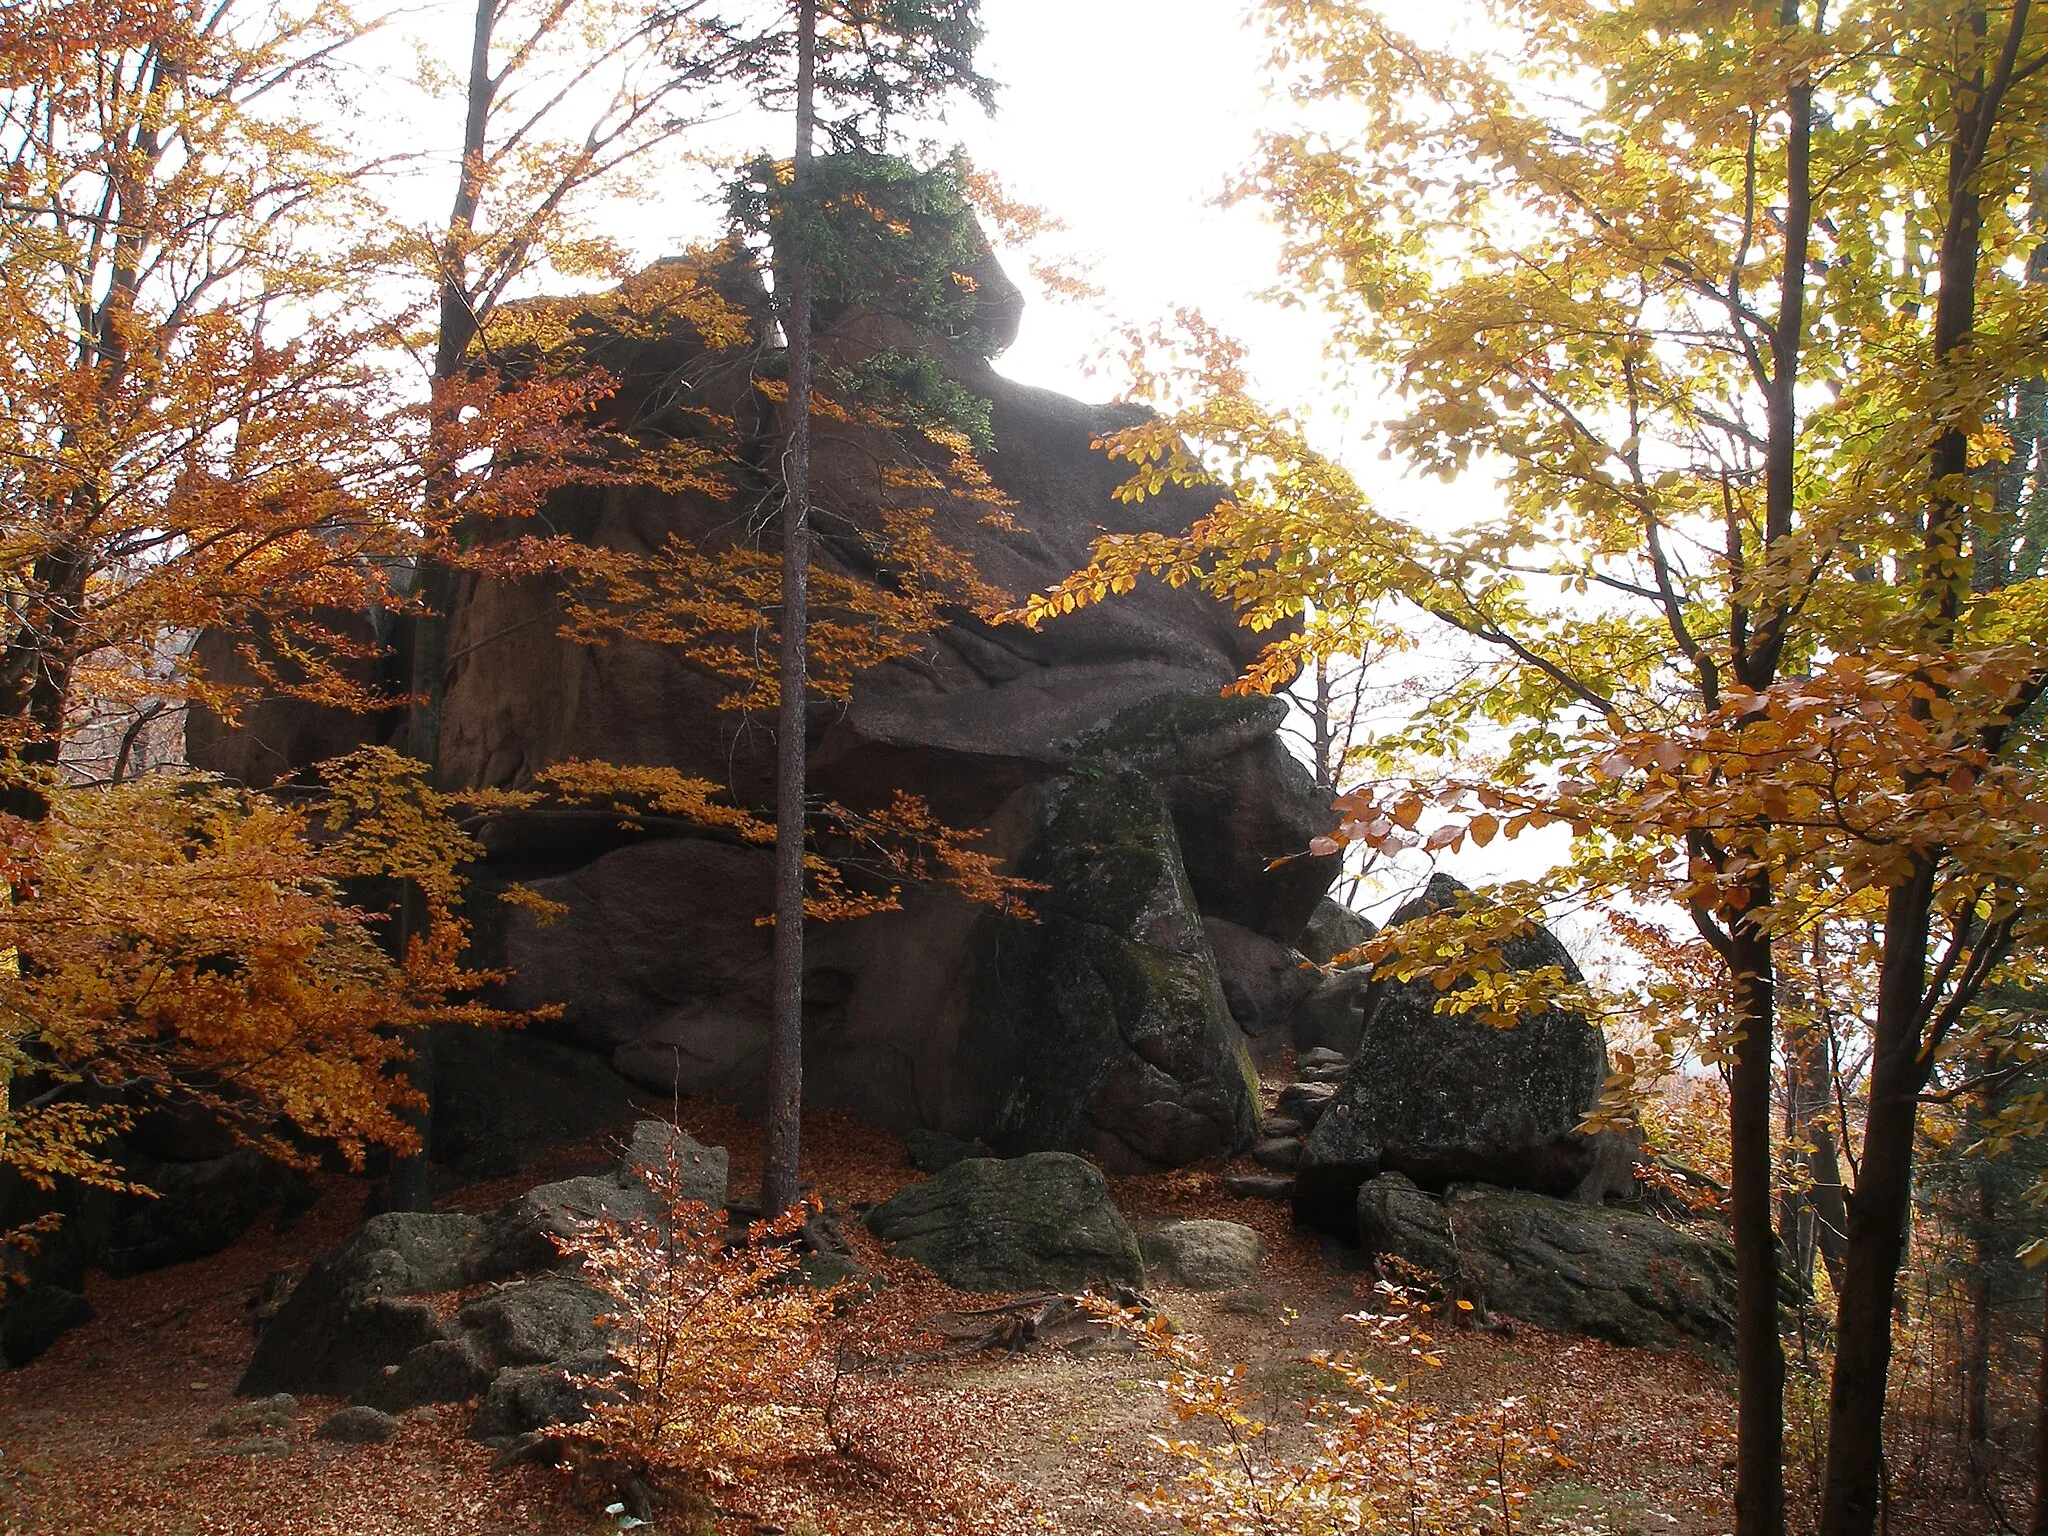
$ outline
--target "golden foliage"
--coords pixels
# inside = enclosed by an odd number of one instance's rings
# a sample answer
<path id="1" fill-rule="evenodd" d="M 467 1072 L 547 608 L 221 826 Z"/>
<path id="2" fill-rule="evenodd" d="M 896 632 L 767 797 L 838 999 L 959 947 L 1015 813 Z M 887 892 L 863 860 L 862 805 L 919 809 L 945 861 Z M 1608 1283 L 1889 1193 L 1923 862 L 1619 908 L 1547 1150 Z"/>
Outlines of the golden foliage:
<path id="1" fill-rule="evenodd" d="M 805 858 L 810 889 L 804 914 L 812 921 L 840 921 L 898 908 L 904 883 L 947 885 L 968 900 L 1029 921 L 1025 895 L 1040 886 L 1001 871 L 999 858 L 972 846 L 985 835 L 980 829 L 955 829 L 940 821 L 921 797 L 897 790 L 888 806 L 860 812 L 830 801 L 814 810 L 811 834 L 815 847 Z M 773 845 L 775 824 L 725 800 L 723 788 L 670 767 L 569 760 L 543 770 L 536 783 L 572 803 L 602 802 L 620 814 L 626 826 L 639 828 L 651 817 L 678 817 L 700 827 L 718 828 L 756 845 Z"/>
<path id="2" fill-rule="evenodd" d="M 437 1023 L 505 1024 L 511 1017 L 461 997 L 494 978 L 463 966 L 462 866 L 479 852 L 454 819 L 466 800 L 431 791 L 418 764 L 374 748 L 326 766 L 324 798 L 292 806 L 198 774 L 156 775 L 114 786 L 43 785 L 40 819 L 0 814 L 0 872 L 10 896 L 0 916 L 0 1082 L 0 1161 L 43 1188 L 60 1176 L 118 1188 L 126 1182 L 101 1149 L 141 1111 L 165 1099 L 196 1103 L 277 1158 L 304 1163 L 312 1141 L 330 1143 L 357 1167 L 371 1142 L 406 1150 L 418 1139 L 403 1117 L 419 1100 L 400 1072 L 418 1031 Z M 390 920 L 351 902 L 347 889 L 366 880 L 416 892 L 415 919 L 392 954 L 378 932 Z"/>
<path id="3" fill-rule="evenodd" d="M 1545 1463 L 1566 1467 L 1558 1427 L 1542 1422 L 1524 1398 L 1508 1397 L 1474 1410 L 1452 1411 L 1425 1403 L 1407 1391 L 1416 1370 L 1440 1368 L 1429 1328 L 1435 1310 L 1400 1288 L 1382 1283 L 1375 1297 L 1382 1309 L 1350 1315 L 1375 1352 L 1401 1361 L 1399 1379 L 1386 1379 L 1353 1354 L 1317 1355 L 1309 1362 L 1335 1379 L 1337 1391 L 1314 1397 L 1301 1412 L 1308 1446 L 1294 1453 L 1280 1448 L 1288 1428 L 1265 1416 L 1243 1365 L 1219 1367 L 1199 1339 L 1177 1333 L 1163 1317 L 1115 1314 L 1147 1351 L 1167 1366 L 1164 1395 L 1180 1433 L 1157 1442 L 1180 1467 L 1175 1481 L 1136 1501 L 1138 1508 L 1199 1536 L 1334 1536 L 1342 1531 L 1397 1530 L 1428 1536 L 1509 1535 L 1520 1527 L 1531 1471 Z"/>

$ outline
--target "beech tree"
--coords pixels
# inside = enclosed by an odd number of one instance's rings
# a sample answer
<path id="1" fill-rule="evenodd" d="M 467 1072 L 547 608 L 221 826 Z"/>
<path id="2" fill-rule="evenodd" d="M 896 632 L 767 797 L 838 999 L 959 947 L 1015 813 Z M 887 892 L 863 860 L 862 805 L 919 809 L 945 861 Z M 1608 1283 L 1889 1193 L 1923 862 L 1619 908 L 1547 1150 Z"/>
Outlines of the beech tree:
<path id="1" fill-rule="evenodd" d="M 560 409 L 508 396 L 462 412 L 451 440 L 375 366 L 391 317 L 375 312 L 373 216 L 357 158 L 319 126 L 332 64 L 362 33 L 344 6 L 207 0 L 33 1 L 0 15 L 0 493 L 0 845 L 7 849 L 0 898 L 0 1072 L 7 1082 L 0 1159 L 34 1176 L 114 1177 L 97 1147 L 148 1097 L 183 1096 L 285 1152 L 277 1119 L 359 1155 L 365 1141 L 412 1142 L 399 1117 L 418 1100 L 392 1070 L 435 1018 L 499 1019 L 447 1000 L 485 979 L 464 969 L 456 868 L 471 854 L 447 804 L 386 759 L 329 768 L 324 810 L 286 811 L 193 775 L 159 784 L 94 784 L 67 769 L 67 739 L 90 716 L 199 703 L 226 717 L 259 690 L 355 709 L 383 701 L 361 680 L 369 646 L 335 618 L 391 604 L 389 570 L 445 542 L 447 520 L 525 498 L 555 475 Z M 379 923 L 350 904 L 339 882 L 372 875 L 403 880 L 414 896 L 410 929 L 378 952 Z M 188 642 L 202 628 L 237 637 L 241 667 L 231 676 L 204 673 Z M 438 499 L 419 495 L 435 447 L 447 457 Z M 377 851 L 358 832 L 368 825 L 394 833 Z"/>
<path id="2" fill-rule="evenodd" d="M 459 81 L 437 81 L 459 95 L 464 111 L 453 193 L 445 226 L 401 242 L 435 289 L 429 368 L 432 440 L 422 489 L 430 522 L 452 536 L 412 573 L 422 607 L 414 632 L 408 750 L 423 761 L 436 764 L 446 683 L 448 620 L 458 574 L 478 543 L 463 531 L 487 516 L 533 512 L 549 489 L 515 453 L 501 453 L 497 470 L 520 481 L 501 489 L 492 507 L 453 517 L 458 464 L 475 449 L 473 419 L 512 393 L 535 422 L 553 418 L 564 437 L 555 463 L 575 456 L 574 436 L 608 386 L 601 370 L 585 367 L 569 378 L 530 369 L 509 380 L 501 372 L 507 338 L 496 334 L 501 306 L 541 270 L 559 279 L 621 278 L 629 271 L 629 252 L 592 226 L 594 200 L 625 195 L 660 169 L 673 169 L 678 144 L 760 73 L 775 38 L 771 29 L 747 28 L 705 0 L 650 4 L 643 0 L 475 0 L 466 73 Z"/>
<path id="3" fill-rule="evenodd" d="M 2048 31 L 2027 5 L 1498 5 L 1503 51 L 1425 47 L 1365 6 L 1276 0 L 1261 9 L 1308 127 L 1270 136 L 1241 192 L 1269 206 L 1286 239 L 1283 295 L 1326 316 L 1334 362 L 1392 386 L 1406 411 L 1383 427 L 1392 451 L 1428 472 L 1496 471 L 1501 512 L 1464 530 L 1377 509 L 1342 465 L 1311 450 L 1297 421 L 1253 398 L 1234 347 L 1194 326 L 1154 374 L 1184 407 L 1112 441 L 1140 497 L 1171 481 L 1223 484 L 1217 512 L 1182 538 L 1106 538 L 1089 568 L 1019 611 L 1034 623 L 1153 574 L 1207 586 L 1263 625 L 1315 608 L 1405 624 L 1417 608 L 1463 633 L 1483 660 L 1382 746 L 1446 765 L 1402 790 L 1344 796 L 1337 843 L 1452 849 L 1562 821 L 1579 835 L 1569 868 L 1500 893 L 1528 915 L 1566 889 L 1684 911 L 1724 967 L 1739 1305 L 1737 1530 L 1772 1536 L 1785 1524 L 1770 1097 L 1784 949 L 1832 914 L 1867 916 L 1877 937 L 1868 1116 L 1843 1251 L 1822 1532 L 1868 1532 L 1877 1507 L 1892 1298 L 1905 1236 L 1918 1101 L 1935 1063 L 1970 1035 L 1983 986 L 2042 939 L 2041 602 L 2031 581 L 1971 592 L 1971 532 L 1996 526 L 1995 470 L 2013 451 L 1993 412 L 2013 381 L 2042 373 L 2039 297 L 2024 284 L 2044 142 Z M 1440 975 L 1448 1008 L 1506 1017 L 1516 983 L 1488 958 L 1501 936 L 1463 914 L 1464 937 L 1405 929 L 1382 944 L 1390 964 Z M 1270 645 L 1246 685 L 1282 684 L 1315 653 L 1316 626 Z M 1483 777 L 1456 766 L 1480 742 L 1494 755 Z"/>
<path id="4" fill-rule="evenodd" d="M 423 781 L 417 765 L 381 748 L 326 765 L 318 804 L 293 806 L 194 774 L 158 773 L 111 787 L 44 782 L 35 819 L 0 814 L 0 878 L 13 895 L 0 914 L 0 1167 L 48 1190 L 60 1177 L 121 1191 L 130 1183 L 107 1145 L 153 1105 L 174 1102 L 203 1109 L 245 1141 L 291 1164 L 309 1161 L 310 1138 L 330 1144 L 359 1169 L 371 1144 L 407 1149 L 416 1097 L 398 1072 L 419 1036 L 436 1023 L 505 1024 L 511 1016 L 462 997 L 498 977 L 467 967 L 462 867 L 481 853 L 457 819 L 519 801 L 517 795 L 441 796 Z M 378 932 L 378 919 L 347 900 L 343 882 L 403 879 L 419 890 L 429 919 L 396 956 Z"/>
<path id="5" fill-rule="evenodd" d="M 465 70 L 450 78 L 429 67 L 422 83 L 461 101 L 462 128 L 447 219 L 438 229 L 404 232 L 395 243 L 406 276 L 429 279 L 433 324 L 414 343 L 424 350 L 426 400 L 417 487 L 424 541 L 409 563 L 401 599 L 412 607 L 405 750 L 438 772 L 451 616 L 464 572 L 508 574 L 554 568 L 563 553 L 544 539 L 483 539 L 478 531 L 494 522 L 527 525 L 551 491 L 575 478 L 594 479 L 623 446 L 591 428 L 592 413 L 612 386 L 601 368 L 555 370 L 533 362 L 530 321 L 502 317 L 507 302 L 538 274 L 569 282 L 624 276 L 630 253 L 593 226 L 593 206 L 676 164 L 682 141 L 757 71 L 770 34 L 739 25 L 706 0 L 474 0 Z M 425 1153 L 395 1165 L 382 1198 L 398 1209 L 428 1207 Z M 408 930 L 423 918 L 416 892 L 402 903 L 402 926 Z M 525 364 L 507 373 L 508 344 Z M 430 1081 L 431 1066 L 422 1058 L 415 1075 Z"/>
<path id="6" fill-rule="evenodd" d="M 81 692 L 128 704 L 154 693 L 232 707 L 221 682 L 157 665 L 172 635 L 208 625 L 243 629 L 259 612 L 279 616 L 276 651 L 306 662 L 295 686 L 339 702 L 354 695 L 337 664 L 356 648 L 317 620 L 322 611 L 367 604 L 382 580 L 367 555 L 406 545 L 402 478 L 372 444 L 404 434 L 401 416 L 362 363 L 368 321 L 352 304 L 348 217 L 359 212 L 344 152 L 314 128 L 303 93 L 356 30 L 345 10 L 320 0 L 280 7 L 160 0 L 105 5 L 29 0 L 0 23 L 0 490 L 8 508 L 0 532 L 0 722 L 11 809 L 34 810 L 26 775 L 54 764 Z"/>

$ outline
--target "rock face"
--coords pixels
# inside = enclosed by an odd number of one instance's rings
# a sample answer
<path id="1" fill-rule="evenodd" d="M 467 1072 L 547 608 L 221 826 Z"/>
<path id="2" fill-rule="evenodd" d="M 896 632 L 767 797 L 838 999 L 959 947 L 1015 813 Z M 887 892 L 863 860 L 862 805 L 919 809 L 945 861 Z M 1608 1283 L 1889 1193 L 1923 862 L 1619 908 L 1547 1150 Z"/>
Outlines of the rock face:
<path id="1" fill-rule="evenodd" d="M 1011 922 L 975 992 L 974 1018 L 960 1045 L 962 1073 L 993 1106 L 987 1140 L 1000 1151 L 1068 1150 L 1088 1153 L 1114 1172 L 1152 1171 L 1234 1151 L 1249 1141 L 1255 1124 L 1256 1079 L 1240 1032 L 1228 1013 L 1164 799 L 1149 779 L 1127 772 L 1056 780 L 1043 790 L 1036 843 L 1020 863 L 1021 873 L 1048 886 L 1036 923 Z"/>
<path id="2" fill-rule="evenodd" d="M 1399 1174 L 1387 1174 L 1360 1187 L 1356 1223 L 1367 1250 L 1400 1257 L 1495 1311 L 1554 1331 L 1586 1334 L 1626 1346 L 1670 1348 L 1690 1341 L 1721 1350 L 1733 1345 L 1736 1290 L 1732 1252 L 1725 1243 L 1701 1240 L 1638 1211 L 1582 1205 L 1521 1191 L 1460 1186 L 1440 1202 Z"/>
<path id="3" fill-rule="evenodd" d="M 518 1173 L 549 1147 L 577 1140 L 630 1119 L 637 1108 L 636 1089 L 601 1058 L 529 1030 L 448 1029 L 437 1030 L 433 1045 L 432 1160 L 462 1179 L 492 1179 Z"/>
<path id="4" fill-rule="evenodd" d="M 1377 996 L 1369 965 L 1342 969 L 1319 977 L 1290 1013 L 1286 1028 L 1288 1037 L 1299 1052 L 1326 1048 L 1350 1057 L 1358 1052 L 1365 1025 L 1366 1012 Z"/>
<path id="5" fill-rule="evenodd" d="M 963 611 L 919 652 L 862 674 L 848 700 L 817 704 L 809 728 L 812 793 L 863 810 L 907 789 L 954 826 L 991 826 L 993 851 L 1048 880 L 1045 987 L 1012 964 L 1021 929 L 945 893 L 910 891 L 903 910 L 813 933 L 806 947 L 806 1085 L 815 1106 L 847 1109 L 890 1131 L 935 1130 L 1004 1150 L 1091 1150 L 1115 1168 L 1154 1168 L 1237 1149 L 1250 1133 L 1236 1038 L 1203 918 L 1284 947 L 1298 938 L 1334 873 L 1333 860 L 1298 857 L 1334 817 L 1278 735 L 1283 703 L 1219 696 L 1263 642 L 1202 593 L 1149 583 L 1038 630 L 987 624 Z M 480 834 L 490 854 L 475 900 L 479 961 L 511 970 L 510 1004 L 562 1006 L 520 1046 L 462 1047 L 437 1064 L 433 1156 L 471 1178 L 522 1166 L 551 1118 L 528 1080 L 558 1070 L 577 1087 L 560 1103 L 566 1136 L 582 1107 L 613 1095 L 610 1073 L 643 1090 L 753 1097 L 765 1063 L 771 854 L 677 822 L 624 831 L 613 813 L 551 806 L 497 816 Z M 771 804 L 772 732 L 723 704 L 732 687 L 671 649 L 631 641 L 584 647 L 559 634 L 560 591 L 548 581 L 475 578 L 455 597 L 438 771 L 448 786 L 530 786 L 546 766 L 570 758 L 669 766 L 724 784 L 742 804 Z M 946 338 L 908 336 L 891 316 L 850 312 L 822 326 L 821 352 L 856 359 L 877 334 L 925 349 L 989 408 L 994 450 L 984 458 L 1014 527 L 993 527 L 985 502 L 938 496 L 932 530 L 1012 598 L 1043 589 L 1082 564 L 1101 531 L 1175 531 L 1208 511 L 1207 492 L 1175 489 L 1136 504 L 1113 497 L 1127 470 L 1093 445 L 1140 417 L 1015 384 Z M 709 346 L 669 297 L 674 268 L 654 268 L 607 297 L 558 305 L 562 327 L 619 381 L 611 425 L 689 439 L 716 417 L 765 445 L 784 429 L 752 378 L 757 348 Z M 644 554 L 678 536 L 715 551 L 747 524 L 754 495 L 612 486 L 563 490 L 546 508 L 549 526 L 599 547 Z M 189 737 L 196 762 L 266 784 L 368 738 L 403 744 L 403 717 L 336 720 L 281 698 L 255 707 L 241 731 L 202 721 Z M 903 443 L 851 423 L 817 448 L 815 497 L 836 515 L 820 533 L 819 566 L 868 580 L 876 573 L 873 534 L 907 464 Z M 1148 938 L 1127 926 L 1158 915 L 1115 903 L 1063 830 L 1105 797 L 1108 780 L 1136 814 L 1118 845 L 1153 863 L 1172 919 Z M 1056 1104 L 1046 1080 L 1012 1095 L 979 1066 L 986 1045 L 1038 1063 L 1065 1049 L 1027 1034 L 1071 1019 L 1082 992 L 1114 992 L 1113 1015 L 1084 1070 L 1058 1065 L 1073 1100 Z M 493 886 L 518 879 L 569 909 L 549 928 L 489 900 Z M 1014 331 L 1016 292 L 991 266 L 977 280 L 994 338 Z M 736 267 L 717 272 L 720 289 L 763 316 L 759 275 Z M 577 1052 L 590 1070 L 542 1058 L 549 1043 Z M 209 637 L 201 649 L 231 671 L 227 637 Z"/>
<path id="6" fill-rule="evenodd" d="M 0 1358 L 11 1367 L 19 1368 L 39 1357 L 65 1333 L 92 1320 L 94 1313 L 90 1303 L 80 1294 L 53 1284 L 34 1284 L 21 1291 L 10 1302 L 0 1320 Z"/>
<path id="7" fill-rule="evenodd" d="M 925 1182 L 907 1188 L 868 1214 L 867 1226 L 901 1255 L 923 1263 L 948 1284 L 967 1291 L 1074 1290 L 1095 1279 L 1142 1284 L 1143 1264 L 1137 1239 L 1110 1197 L 1100 1171 L 1079 1157 L 1048 1151 L 1014 1159 L 966 1159 Z"/>
<path id="8" fill-rule="evenodd" d="M 1223 918 L 1207 917 L 1202 924 L 1214 957 L 1226 1005 L 1262 1066 L 1276 1059 L 1291 1041 L 1291 1023 L 1299 1006 L 1318 989 L 1324 979 L 1301 952 Z"/>
<path id="9" fill-rule="evenodd" d="M 1319 965 L 1328 965 L 1339 955 L 1360 947 L 1379 932 L 1375 924 L 1331 898 L 1325 896 L 1315 907 L 1296 945 L 1308 959 Z"/>
<path id="10" fill-rule="evenodd" d="M 1607 1170 L 1598 1143 L 1574 1129 L 1596 1102 L 1606 1073 L 1604 1043 L 1598 1030 L 1577 1013 L 1552 1008 L 1505 1028 L 1435 1011 L 1439 993 L 1426 981 L 1378 983 L 1368 1005 L 1351 1069 L 1309 1136 L 1295 1186 L 1296 1211 L 1313 1222 L 1347 1234 L 1355 1222 L 1355 1192 L 1365 1180 L 1383 1172 L 1399 1172 L 1433 1190 L 1461 1181 L 1479 1181 L 1554 1195 L 1581 1193 L 1597 1200 L 1606 1190 L 1586 1188 L 1588 1177 Z M 1521 971 L 1556 966 L 1570 982 L 1580 980 L 1577 967 L 1554 937 L 1538 928 L 1516 937 L 1505 946 L 1506 961 Z M 1457 883 L 1438 875 L 1425 897 L 1396 913 L 1389 927 L 1467 896 Z"/>
<path id="11" fill-rule="evenodd" d="M 42 1191 L 8 1168 L 0 1168 L 0 1232 L 54 1214 L 62 1223 L 29 1253 L 0 1249 L 0 1360 L 22 1365 L 91 1315 L 81 1296 L 89 1270 L 128 1275 L 217 1253 L 272 1212 L 283 1226 L 310 1204 L 310 1189 L 299 1175 L 249 1148 L 237 1146 L 231 1134 L 208 1117 L 160 1108 L 140 1116 L 134 1129 L 106 1148 L 133 1181 L 151 1193 L 111 1192 L 60 1180 L 55 1191 Z"/>

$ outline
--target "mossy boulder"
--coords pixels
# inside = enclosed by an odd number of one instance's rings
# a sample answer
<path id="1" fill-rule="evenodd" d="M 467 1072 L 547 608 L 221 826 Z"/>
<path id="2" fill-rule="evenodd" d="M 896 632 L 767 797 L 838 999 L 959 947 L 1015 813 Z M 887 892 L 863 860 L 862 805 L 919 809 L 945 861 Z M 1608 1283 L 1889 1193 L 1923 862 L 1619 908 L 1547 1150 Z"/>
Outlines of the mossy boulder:
<path id="1" fill-rule="evenodd" d="M 1095 1279 L 1140 1285 L 1144 1269 L 1137 1238 L 1111 1198 L 1101 1172 L 1084 1159 L 1060 1152 L 1044 1152 L 1013 1159 L 972 1158 L 957 1162 L 933 1178 L 911 1186 L 871 1212 L 866 1224 L 876 1236 L 894 1245 L 896 1254 L 924 1264 L 948 1284 L 966 1291 L 997 1292 L 1076 1289 Z"/>
<path id="2" fill-rule="evenodd" d="M 1254 1284 L 1267 1247 L 1264 1237 L 1251 1227 L 1224 1219 L 1173 1220 L 1151 1227 L 1140 1236 L 1145 1263 L 1168 1283 L 1196 1290 L 1236 1290 Z"/>
<path id="3" fill-rule="evenodd" d="M 1113 1172 L 1150 1172 L 1234 1152 L 1250 1142 L 1256 1123 L 1256 1079 L 1243 1036 L 1227 1010 L 1214 960 L 1182 864 L 1170 814 L 1157 787 L 1136 772 L 1059 778 L 1042 790 L 1036 842 L 1021 862 L 1021 873 L 1047 887 L 1035 900 L 1038 922 L 1008 921 L 981 974 L 958 1058 L 962 1075 L 978 1079 L 993 1116 L 984 1138 L 1001 1153 L 1056 1150 L 1088 1153 Z"/>
<path id="4" fill-rule="evenodd" d="M 1643 1212 L 1611 1207 L 1594 1207 L 1522 1191 L 1473 1186 L 1455 1188 L 1441 1202 L 1396 1173 L 1368 1181 L 1358 1194 L 1357 1217 L 1361 1241 L 1374 1254 L 1393 1255 L 1442 1278 L 1448 1288 L 1500 1313 L 1557 1332 L 1584 1334 L 1625 1346 L 1667 1348 L 1693 1342 L 1716 1350 L 1733 1347 L 1736 1275 L 1728 1243 L 1694 1236 Z"/>
<path id="5" fill-rule="evenodd" d="M 1308 1138 L 1296 1186 L 1296 1209 L 1301 1218 L 1348 1236 L 1354 1223 L 1356 1190 L 1382 1172 L 1401 1172 L 1425 1188 L 1440 1191 L 1453 1182 L 1480 1182 L 1596 1201 L 1627 1175 L 1625 1156 L 1617 1173 L 1612 1146 L 1575 1129 L 1597 1102 L 1606 1074 L 1606 1051 L 1600 1030 L 1577 1011 L 1553 1006 L 1529 1012 L 1504 1029 L 1471 1016 L 1438 1011 L 1443 994 L 1427 979 L 1376 981 L 1363 1001 L 1363 1018 L 1350 1071 Z M 1524 973 L 1551 972 L 1570 985 L 1582 976 L 1557 938 L 1533 924 L 1502 946 L 1506 965 Z M 1424 895 L 1393 914 L 1389 930 L 1437 910 L 1481 900 L 1449 877 L 1437 875 Z"/>

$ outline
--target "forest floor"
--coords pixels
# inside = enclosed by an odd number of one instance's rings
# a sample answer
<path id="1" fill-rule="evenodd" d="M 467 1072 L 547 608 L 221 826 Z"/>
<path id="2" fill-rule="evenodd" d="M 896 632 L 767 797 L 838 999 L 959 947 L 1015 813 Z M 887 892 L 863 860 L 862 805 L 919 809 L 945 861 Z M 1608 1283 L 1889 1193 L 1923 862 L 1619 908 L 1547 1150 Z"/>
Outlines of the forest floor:
<path id="1" fill-rule="evenodd" d="M 589 1490 L 560 1470 L 527 1464 L 496 1471 L 491 1450 L 464 1437 L 471 1404 L 415 1410 L 388 1445 L 333 1445 L 311 1433 L 341 1403 L 304 1398 L 286 1455 L 234 1456 L 208 1435 L 252 1350 L 251 1299 L 266 1275 L 305 1264 L 346 1235 L 359 1217 L 363 1185 L 332 1178 L 312 1211 L 283 1233 L 263 1226 L 220 1255 L 147 1275 L 91 1282 L 95 1318 L 23 1370 L 0 1374 L 0 1536 L 579 1536 L 618 1528 Z M 930 1362 L 893 1377 L 855 1458 L 824 1455 L 714 1487 L 655 1521 L 661 1536 L 767 1536 L 848 1531 L 1124 1536 L 1175 1529 L 1131 1505 L 1173 1474 L 1156 1440 L 1169 1426 L 1158 1361 L 1110 1349 L 1082 1357 L 1039 1349 Z M 1451 1410 L 1517 1395 L 1562 1430 L 1567 1466 L 1547 1466 L 1537 1477 L 1519 1531 L 1576 1530 L 1623 1536 L 1687 1536 L 1731 1529 L 1732 1383 L 1718 1365 L 1692 1355 L 1630 1351 L 1522 1327 L 1511 1336 L 1449 1328 L 1410 1390 Z M 1161 1288 L 1156 1303 L 1224 1362 L 1241 1362 L 1270 1420 L 1283 1423 L 1335 1383 L 1309 1356 L 1346 1348 L 1374 1360 L 1347 1316 L 1371 1296 L 1372 1280 L 1291 1223 L 1285 1206 L 1228 1196 L 1213 1170 L 1112 1181 L 1128 1217 L 1217 1216 L 1259 1228 L 1271 1246 L 1257 1290 L 1225 1297 Z M 895 1139 L 830 1114 L 806 1122 L 806 1180 L 838 1204 L 876 1202 L 917 1178 Z M 863 1330 L 912 1344 L 931 1315 L 1001 1299 L 962 1297 L 916 1266 L 891 1260 L 850 1220 L 848 1234 L 889 1283 L 864 1307 Z M 758 1129 L 729 1109 L 685 1102 L 679 1120 L 701 1141 L 731 1148 L 735 1191 L 758 1180 Z M 484 1210 L 533 1183 L 602 1164 L 608 1148 L 595 1140 L 513 1180 L 461 1189 L 443 1208 Z"/>

